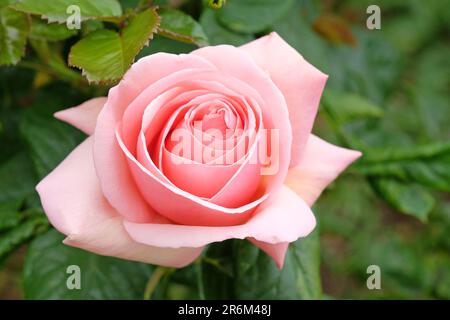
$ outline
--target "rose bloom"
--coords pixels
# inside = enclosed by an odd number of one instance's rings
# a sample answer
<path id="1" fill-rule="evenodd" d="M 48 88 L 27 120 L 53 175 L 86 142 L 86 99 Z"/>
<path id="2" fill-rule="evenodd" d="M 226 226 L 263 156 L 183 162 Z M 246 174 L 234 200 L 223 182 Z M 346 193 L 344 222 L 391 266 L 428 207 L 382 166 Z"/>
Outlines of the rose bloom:
<path id="1" fill-rule="evenodd" d="M 360 156 L 360 152 L 349 150 L 332 145 L 310 133 L 327 76 L 308 63 L 304 58 L 276 34 L 272 33 L 238 48 L 227 45 L 205 47 L 188 54 L 177 55 L 158 53 L 143 58 L 133 65 L 119 84 L 110 90 L 107 98 L 95 98 L 79 106 L 56 113 L 56 117 L 71 124 L 89 135 L 61 164 L 38 184 L 37 189 L 45 211 L 52 225 L 66 235 L 65 244 L 100 254 L 165 266 L 182 267 L 196 259 L 207 244 L 235 238 L 248 240 L 271 256 L 281 269 L 289 243 L 306 236 L 314 229 L 316 221 L 310 207 L 326 186 L 336 178 L 346 167 Z M 211 134 L 211 128 L 220 134 Z"/>

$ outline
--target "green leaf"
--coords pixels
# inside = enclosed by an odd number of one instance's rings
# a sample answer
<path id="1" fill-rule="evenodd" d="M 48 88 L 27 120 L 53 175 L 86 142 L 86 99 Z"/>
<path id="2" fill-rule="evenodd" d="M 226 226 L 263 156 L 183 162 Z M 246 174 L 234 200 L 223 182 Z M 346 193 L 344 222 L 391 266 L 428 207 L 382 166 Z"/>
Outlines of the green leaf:
<path id="1" fill-rule="evenodd" d="M 123 29 L 121 35 L 111 30 L 99 30 L 90 33 L 72 47 L 69 56 L 69 64 L 82 69 L 83 73 L 89 81 L 96 82 L 114 82 L 122 77 L 134 60 L 135 57 L 139 52 L 151 39 L 159 24 L 159 17 L 154 9 L 148 9 L 132 18 L 128 25 Z"/>
<path id="2" fill-rule="evenodd" d="M 142 299 L 145 286 L 152 270 L 150 265 L 101 256 L 61 244 L 64 237 L 55 230 L 51 230 L 35 239 L 31 244 L 26 255 L 23 276 L 25 295 L 27 299 Z M 66 285 L 69 275 L 66 269 L 73 264 L 79 267 L 81 272 L 81 289 L 69 290 Z"/>
<path id="3" fill-rule="evenodd" d="M 160 52 L 175 53 L 173 54 L 189 53 L 197 48 L 195 45 L 182 42 L 167 38 L 156 34 L 152 41 L 150 45 L 142 49 L 137 58 L 140 58 L 152 54 Z"/>
<path id="4" fill-rule="evenodd" d="M 142 1 L 140 0 L 119 0 L 121 5 L 124 10 L 128 9 L 132 9 L 137 8 Z"/>
<path id="5" fill-rule="evenodd" d="M 233 241 L 227 241 L 221 243 L 211 244 L 208 248 L 202 260 L 201 270 L 202 272 L 202 281 L 204 285 L 204 295 L 206 299 L 228 299 L 233 298 L 234 292 L 234 272 L 232 255 L 233 251 Z"/>
<path id="6" fill-rule="evenodd" d="M 414 77 L 411 81 L 413 86 L 410 90 L 414 102 L 417 107 L 417 113 L 414 113 L 416 119 L 422 122 L 429 140 L 446 139 L 450 139 L 450 109 L 448 106 L 448 88 L 450 81 L 450 44 L 438 43 L 432 46 L 427 46 L 419 56 L 414 68 Z"/>
<path id="7" fill-rule="evenodd" d="M 20 208 L 22 201 L 19 199 L 15 200 L 12 200 L 5 202 L 0 203 L 0 232 L 15 227 L 19 224 L 21 220 L 21 216 L 17 212 Z"/>
<path id="8" fill-rule="evenodd" d="M 104 29 L 92 32 L 73 46 L 70 52 L 69 59 L 69 65 L 82 69 L 83 75 L 87 77 L 88 81 L 93 82 L 111 82 L 121 78 L 126 70 L 123 53 L 120 35 L 113 31 Z"/>
<path id="9" fill-rule="evenodd" d="M 313 233 L 302 239 L 290 245 L 288 253 L 290 254 L 291 263 L 294 265 L 297 271 L 297 279 L 296 284 L 298 291 L 298 295 L 300 299 L 322 299 L 322 291 L 320 271 L 320 242 L 318 229 L 316 229 Z"/>
<path id="10" fill-rule="evenodd" d="M 288 12 L 295 2 L 291 0 L 280 1 L 278 0 L 228 0 L 221 10 L 218 11 L 219 21 L 232 30 L 244 33 L 254 33 L 261 32 L 270 27 L 279 19 Z"/>
<path id="11" fill-rule="evenodd" d="M 121 35 L 124 64 L 127 69 L 141 49 L 149 43 L 157 29 L 160 23 L 160 19 L 155 9 L 148 9 L 134 17 L 123 31 Z"/>
<path id="12" fill-rule="evenodd" d="M 40 106 L 36 106 L 27 110 L 20 125 L 20 130 L 29 148 L 29 152 L 39 177 L 42 178 L 59 164 L 81 141 L 84 135 L 76 129 L 44 113 L 40 110 Z"/>
<path id="13" fill-rule="evenodd" d="M 367 99 L 357 94 L 351 93 L 346 93 L 330 90 L 326 90 L 322 98 L 322 104 L 333 120 L 340 124 L 343 124 L 361 118 L 377 118 L 383 116 L 383 110 L 379 107 Z"/>
<path id="14" fill-rule="evenodd" d="M 25 51 L 26 41 L 29 30 L 29 21 L 27 15 L 6 7 L 0 9 L 0 65 L 4 65 L 17 64 L 24 55 Z"/>
<path id="15" fill-rule="evenodd" d="M 195 44 L 199 46 L 204 46 L 208 45 L 208 39 L 203 30 L 201 25 L 190 16 L 180 11 L 172 9 L 164 9 L 159 12 L 161 19 L 161 24 L 158 33 L 163 36 L 179 41 Z"/>
<path id="16" fill-rule="evenodd" d="M 382 178 L 373 180 L 375 188 L 382 197 L 391 205 L 396 209 L 403 213 L 414 216 L 423 222 L 427 222 L 429 214 L 435 205 L 435 201 L 432 195 L 423 188 L 414 184 L 407 184 L 391 179 Z"/>
<path id="17" fill-rule="evenodd" d="M 31 162 L 27 156 L 23 153 L 11 157 L 11 159 L 1 165 L 0 170 L 0 204 L 12 201 L 22 201 L 29 195 L 34 192 L 34 187 L 36 181 Z"/>
<path id="18" fill-rule="evenodd" d="M 284 266 L 282 270 L 278 269 L 272 259 L 263 252 L 250 243 L 243 241 L 236 242 L 236 246 L 234 252 L 234 257 L 236 265 L 235 284 L 235 291 L 238 299 L 321 299 L 322 293 L 320 275 L 320 248 L 318 232 L 317 230 L 307 237 L 290 244 L 286 257 Z"/>
<path id="19" fill-rule="evenodd" d="M 26 220 L 22 223 L 16 227 L 11 229 L 4 233 L 0 234 L 0 260 L 7 256 L 10 253 L 19 246 L 33 238 L 36 234 L 40 234 L 48 228 L 48 220 L 42 214 L 38 214 L 33 217 Z"/>
<path id="20" fill-rule="evenodd" d="M 57 41 L 61 41 L 69 38 L 77 34 L 77 31 L 68 29 L 65 25 L 57 24 L 53 23 L 51 24 L 41 19 L 37 18 L 33 18 L 31 26 L 30 38 L 38 40 Z"/>
<path id="21" fill-rule="evenodd" d="M 329 73 L 328 60 L 328 53 L 330 50 L 328 43 L 316 33 L 314 31 L 306 13 L 310 13 L 315 11 L 315 2 L 298 2 L 289 10 L 288 14 L 277 20 L 272 29 L 275 31 L 304 57 L 308 61 L 323 71 Z M 332 78 L 333 74 L 329 77 Z"/>
<path id="22" fill-rule="evenodd" d="M 424 185 L 438 190 L 450 192 L 450 143 L 437 143 L 430 144 L 419 146 L 384 148 L 373 148 L 365 150 L 363 160 L 355 166 L 363 173 L 370 176 L 381 177 L 392 177 L 405 182 L 412 182 Z"/>
<path id="23" fill-rule="evenodd" d="M 81 21 L 98 18 L 119 17 L 122 15 L 122 10 L 120 4 L 117 0 L 94 0 L 96 1 L 86 0 L 21 0 L 11 6 L 15 9 L 29 14 L 39 15 L 51 22 L 65 23 L 72 13 L 67 13 L 67 9 L 71 6 L 78 6 L 80 9 L 81 17 Z"/>
<path id="24" fill-rule="evenodd" d="M 254 38 L 251 34 L 247 34 L 237 33 L 229 30 L 224 27 L 218 22 L 217 17 L 217 12 L 210 9 L 206 9 L 202 14 L 200 20 L 200 24 L 202 25 L 203 29 L 207 36 L 211 45 L 228 44 L 236 46 L 242 45 L 254 39 Z"/>

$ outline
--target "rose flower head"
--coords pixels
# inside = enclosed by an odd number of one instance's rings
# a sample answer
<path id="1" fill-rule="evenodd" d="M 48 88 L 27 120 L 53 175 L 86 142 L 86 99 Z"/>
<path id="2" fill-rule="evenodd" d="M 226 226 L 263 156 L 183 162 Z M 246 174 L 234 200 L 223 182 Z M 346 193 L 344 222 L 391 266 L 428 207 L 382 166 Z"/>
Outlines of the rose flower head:
<path id="1" fill-rule="evenodd" d="M 250 241 L 270 255 L 281 269 L 289 243 L 306 236 L 314 229 L 316 221 L 310 207 L 324 189 L 351 163 L 359 157 L 361 153 L 329 144 L 311 133 L 318 106 L 327 76 L 306 61 L 303 57 L 276 34 L 272 33 L 238 48 L 227 45 L 204 47 L 190 53 L 178 55 L 159 53 L 148 56 L 133 64 L 120 83 L 109 91 L 108 97 L 92 99 L 79 106 L 58 112 L 55 116 L 85 132 L 89 136 L 62 163 L 40 182 L 37 188 L 45 211 L 52 225 L 67 236 L 63 243 L 100 254 L 165 266 L 182 267 L 194 261 L 208 244 L 235 238 Z"/>

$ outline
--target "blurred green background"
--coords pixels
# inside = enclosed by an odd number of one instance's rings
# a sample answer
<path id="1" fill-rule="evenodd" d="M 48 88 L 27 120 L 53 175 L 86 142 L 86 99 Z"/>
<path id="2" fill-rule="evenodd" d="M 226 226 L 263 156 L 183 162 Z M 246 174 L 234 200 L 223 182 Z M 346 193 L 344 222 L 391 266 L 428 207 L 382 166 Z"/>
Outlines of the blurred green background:
<path id="1" fill-rule="evenodd" d="M 179 9 L 197 20 L 212 45 L 223 43 L 238 45 L 275 30 L 309 61 L 330 76 L 314 129 L 318 135 L 334 143 L 364 151 L 364 156 L 324 192 L 313 209 L 319 220 L 318 231 L 297 246 L 307 246 L 307 257 L 300 256 L 299 268 L 306 272 L 306 277 L 297 277 L 297 288 L 288 283 L 297 269 L 291 260 L 298 256 L 295 251 L 282 272 L 278 272 L 271 261 L 260 252 L 237 241 L 211 246 L 205 254 L 203 262 L 179 271 L 171 271 L 163 276 L 160 284 L 153 294 L 153 298 L 289 298 L 370 299 L 450 299 L 450 37 L 450 2 L 445 0 L 421 1 L 417 0 L 271 1 L 228 0 L 223 8 L 214 10 L 201 1 L 153 1 L 161 5 Z M 141 298 L 146 281 L 154 269 L 148 266 L 93 255 L 59 245 L 62 236 L 50 230 L 34 189 L 36 182 L 59 163 L 84 137 L 80 132 L 51 118 L 54 111 L 77 105 L 86 99 L 107 93 L 108 85 L 87 85 L 73 68 L 62 74 L 54 71 L 34 47 L 28 46 L 23 60 L 14 66 L 0 68 L 0 299 L 43 298 Z M 102 288 L 92 286 L 92 292 L 67 295 L 57 288 L 65 271 L 58 266 L 74 261 L 92 268 L 88 276 Z M 143 56 L 160 51 L 179 53 L 192 51 L 196 46 L 157 35 L 138 55 Z M 366 29 L 366 8 L 374 3 L 381 8 L 381 30 Z M 368 265 L 378 265 L 381 269 L 381 290 L 369 290 L 366 285 Z M 61 41 L 49 42 L 65 62 L 70 47 L 80 38 L 78 34 Z M 134 8 L 140 1 L 120 1 L 125 8 Z M 311 290 L 304 294 L 293 293 L 299 287 Z"/>

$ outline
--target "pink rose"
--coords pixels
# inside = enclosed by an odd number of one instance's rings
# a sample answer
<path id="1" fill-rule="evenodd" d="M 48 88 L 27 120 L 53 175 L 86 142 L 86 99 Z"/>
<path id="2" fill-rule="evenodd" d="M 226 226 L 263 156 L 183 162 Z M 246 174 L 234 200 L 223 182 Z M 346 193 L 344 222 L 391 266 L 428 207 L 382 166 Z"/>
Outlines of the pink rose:
<path id="1" fill-rule="evenodd" d="M 135 63 L 117 86 L 111 89 L 107 98 L 92 99 L 77 107 L 58 112 L 55 116 L 91 135 L 36 187 L 51 224 L 67 236 L 63 243 L 100 254 L 166 266 L 182 267 L 192 262 L 207 244 L 233 238 L 247 239 L 270 255 L 281 269 L 289 243 L 306 236 L 314 229 L 316 221 L 310 207 L 325 187 L 339 175 L 361 153 L 331 145 L 310 133 L 327 76 L 312 66 L 276 34 L 276 32 L 238 48 L 226 45 L 202 48 L 186 55 L 159 53 L 144 58 Z"/>

